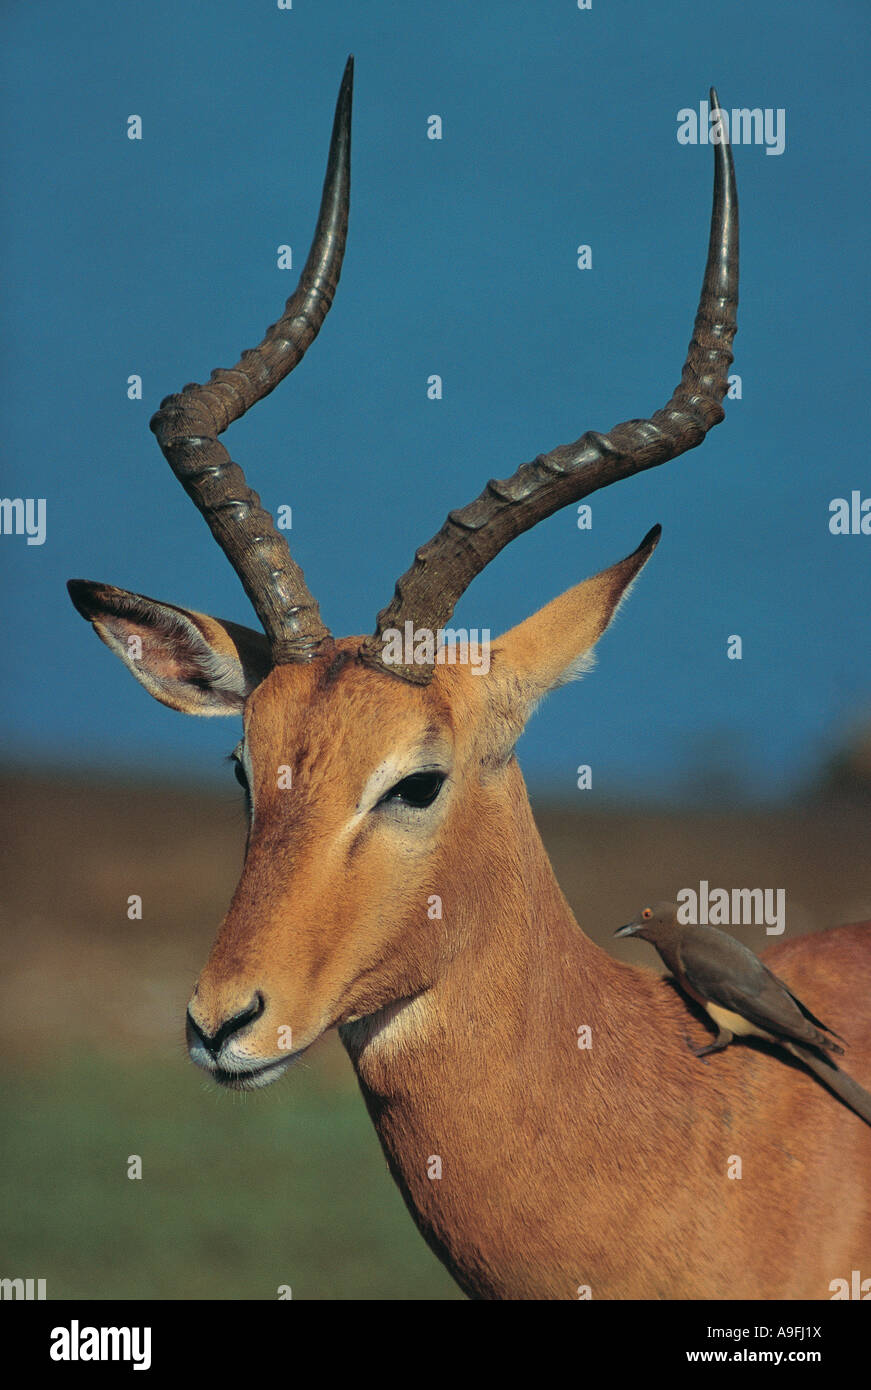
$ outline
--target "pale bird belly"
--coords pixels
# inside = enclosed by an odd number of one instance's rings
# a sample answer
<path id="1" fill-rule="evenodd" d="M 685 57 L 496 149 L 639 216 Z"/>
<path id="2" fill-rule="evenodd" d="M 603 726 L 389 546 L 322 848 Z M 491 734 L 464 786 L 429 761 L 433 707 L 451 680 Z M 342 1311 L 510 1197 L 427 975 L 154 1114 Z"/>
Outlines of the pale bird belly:
<path id="1" fill-rule="evenodd" d="M 720 1028 L 731 1032 L 737 1036 L 756 1036 L 769 1040 L 773 1040 L 773 1035 L 756 1026 L 734 1012 L 708 1001 L 704 1006 L 709 1015 Z"/>

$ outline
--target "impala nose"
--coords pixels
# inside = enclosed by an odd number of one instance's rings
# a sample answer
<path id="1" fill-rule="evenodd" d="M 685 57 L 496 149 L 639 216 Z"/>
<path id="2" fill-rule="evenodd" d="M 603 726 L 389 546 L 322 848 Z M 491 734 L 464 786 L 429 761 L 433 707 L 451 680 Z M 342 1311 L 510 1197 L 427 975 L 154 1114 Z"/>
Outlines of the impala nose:
<path id="1" fill-rule="evenodd" d="M 242 1010 L 225 1019 L 211 1035 L 195 1019 L 189 1006 L 187 1013 L 187 1030 L 189 1047 L 195 1047 L 198 1043 L 208 1052 L 213 1059 L 217 1059 L 219 1053 L 227 1039 L 239 1033 L 262 1016 L 266 1007 L 263 995 L 258 991 L 251 1002 Z"/>

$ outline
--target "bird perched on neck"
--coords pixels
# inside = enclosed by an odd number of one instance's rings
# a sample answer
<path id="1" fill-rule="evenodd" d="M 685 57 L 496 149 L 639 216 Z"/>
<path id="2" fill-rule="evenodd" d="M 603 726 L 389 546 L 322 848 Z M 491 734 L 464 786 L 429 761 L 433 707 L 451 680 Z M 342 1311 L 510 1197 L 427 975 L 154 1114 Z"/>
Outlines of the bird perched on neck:
<path id="1" fill-rule="evenodd" d="M 814 1015 L 754 953 L 730 935 L 713 927 L 679 923 L 677 903 L 659 902 L 644 908 L 636 919 L 615 931 L 616 937 L 637 936 L 653 945 L 683 991 L 707 1011 L 718 1030 L 715 1041 L 702 1049 L 691 1049 L 699 1058 L 726 1048 L 738 1036 L 755 1036 L 779 1045 L 802 1062 L 864 1120 L 871 1125 L 871 1095 L 837 1067 L 826 1054 L 843 1054 L 844 1049 L 832 1039 L 841 1037 Z"/>

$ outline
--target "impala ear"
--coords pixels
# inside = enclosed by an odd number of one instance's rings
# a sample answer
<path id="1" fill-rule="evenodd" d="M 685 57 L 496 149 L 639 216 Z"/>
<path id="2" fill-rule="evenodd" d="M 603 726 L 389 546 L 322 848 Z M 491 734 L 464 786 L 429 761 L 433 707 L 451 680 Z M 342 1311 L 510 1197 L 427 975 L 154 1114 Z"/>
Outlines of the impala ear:
<path id="1" fill-rule="evenodd" d="M 661 529 L 658 525 L 648 533 L 636 551 L 618 563 L 575 586 L 493 642 L 489 675 L 482 685 L 492 713 L 494 737 L 500 725 L 507 730 L 510 750 L 539 701 L 551 690 L 581 676 L 594 665 L 593 647 L 609 625 L 659 540 Z"/>
<path id="2" fill-rule="evenodd" d="M 113 651 L 154 698 L 180 712 L 207 716 L 239 714 L 249 693 L 265 678 L 272 666 L 269 644 L 263 633 L 111 586 L 83 580 L 70 580 L 67 587 L 74 606 L 91 623 L 101 640 Z"/>

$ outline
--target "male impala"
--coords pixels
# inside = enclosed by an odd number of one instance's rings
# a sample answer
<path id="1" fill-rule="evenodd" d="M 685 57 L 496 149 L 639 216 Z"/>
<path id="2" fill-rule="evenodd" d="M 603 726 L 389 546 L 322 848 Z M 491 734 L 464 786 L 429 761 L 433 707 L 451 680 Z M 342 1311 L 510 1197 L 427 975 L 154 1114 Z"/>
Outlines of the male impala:
<path id="1" fill-rule="evenodd" d="M 657 526 L 628 557 L 562 595 L 493 643 L 486 676 L 466 664 L 385 659 L 390 630 L 438 631 L 469 583 L 509 540 L 569 502 L 693 448 L 722 417 L 737 305 L 737 205 L 730 149 L 717 143 L 710 243 L 698 314 L 680 384 L 663 410 L 544 454 L 451 515 L 399 582 L 371 637 L 332 638 L 283 538 L 216 437 L 295 367 L 323 323 L 339 279 L 348 218 L 352 65 L 349 59 L 339 96 L 320 213 L 309 259 L 282 318 L 237 365 L 164 400 L 151 423 L 165 456 L 236 570 L 264 629 L 262 633 L 107 585 L 72 580 L 73 603 L 155 699 L 187 714 L 242 715 L 245 732 L 234 759 L 250 798 L 249 836 L 242 878 L 190 1003 L 187 1024 L 191 1057 L 226 1087 L 268 1085 L 328 1028 L 339 1026 L 390 1167 L 422 1234 L 468 1295 L 481 1298 L 603 1298 L 746 1297 L 829 1298 L 829 1282 L 856 1268 L 871 1272 L 871 1129 L 802 1070 L 746 1044 L 704 1066 L 687 1048 L 686 1033 L 703 1031 L 683 1000 L 655 974 L 614 961 L 583 935 L 560 891 L 538 834 L 513 749 L 530 711 L 550 689 L 577 675 L 658 541 Z M 843 927 L 776 947 L 766 955 L 802 999 L 847 1037 L 850 1073 L 871 1085 L 871 930 Z M 734 1155 L 742 1159 L 742 1180 L 726 1176 Z M 577 1046 L 582 1024 L 592 1029 L 592 1048 Z"/>

